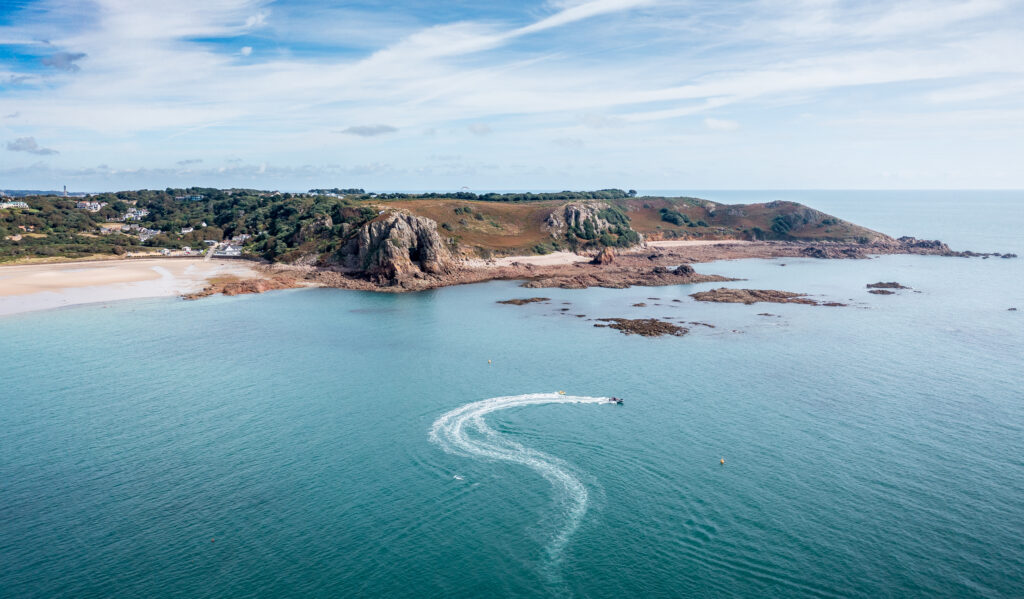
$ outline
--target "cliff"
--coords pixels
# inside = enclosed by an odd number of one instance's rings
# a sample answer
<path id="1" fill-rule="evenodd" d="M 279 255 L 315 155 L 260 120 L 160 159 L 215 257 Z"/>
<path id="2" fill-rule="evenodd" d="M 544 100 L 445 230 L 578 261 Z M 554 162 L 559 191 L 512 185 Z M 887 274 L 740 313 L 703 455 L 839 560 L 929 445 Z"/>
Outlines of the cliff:
<path id="1" fill-rule="evenodd" d="M 438 232 L 436 222 L 428 218 L 417 216 L 405 211 L 388 211 L 363 226 L 350 238 L 339 253 L 344 266 L 353 271 L 361 272 L 369 280 L 381 285 L 396 285 L 407 279 L 450 274 L 454 268 L 452 256 Z"/>

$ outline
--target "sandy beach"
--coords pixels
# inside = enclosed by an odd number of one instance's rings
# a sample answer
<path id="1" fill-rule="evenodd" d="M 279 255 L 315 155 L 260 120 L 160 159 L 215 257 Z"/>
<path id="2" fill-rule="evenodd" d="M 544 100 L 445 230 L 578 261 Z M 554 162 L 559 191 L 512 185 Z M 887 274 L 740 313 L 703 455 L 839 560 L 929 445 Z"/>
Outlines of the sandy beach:
<path id="1" fill-rule="evenodd" d="M 592 258 L 569 252 L 555 252 L 545 255 L 517 256 L 510 256 L 488 260 L 478 259 L 468 260 L 464 263 L 470 268 L 494 268 L 507 267 L 517 263 L 538 266 L 556 266 L 588 261 Z"/>
<path id="2" fill-rule="evenodd" d="M 263 276 L 253 263 L 245 261 L 221 260 L 204 261 L 200 258 L 192 259 L 145 259 L 0 266 L 0 315 L 20 313 L 90 303 L 149 297 L 174 296 L 198 291 L 213 277 L 232 275 L 241 278 L 259 278 Z"/>

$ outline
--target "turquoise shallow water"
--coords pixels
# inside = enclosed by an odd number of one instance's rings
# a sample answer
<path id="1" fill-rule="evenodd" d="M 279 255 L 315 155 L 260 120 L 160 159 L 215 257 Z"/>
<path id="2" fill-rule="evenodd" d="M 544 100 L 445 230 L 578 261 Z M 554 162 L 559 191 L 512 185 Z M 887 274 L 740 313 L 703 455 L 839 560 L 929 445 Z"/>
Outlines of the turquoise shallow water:
<path id="1" fill-rule="evenodd" d="M 506 281 L 399 296 L 332 290 L 302 290 L 188 302 L 158 298 L 0 318 L 0 595 L 13 597 L 660 596 L 898 596 L 1013 597 L 1024 587 L 1024 311 L 1024 265 L 1024 261 L 889 256 L 865 261 L 772 260 L 701 264 L 700 270 L 750 279 L 737 285 L 804 291 L 853 304 L 845 309 L 788 305 L 703 305 L 687 296 L 710 285 L 620 290 L 543 290 L 551 305 L 498 306 L 499 299 L 537 295 Z M 890 233 L 962 239 L 958 247 L 990 251 L 1021 250 L 1022 194 L 976 194 L 992 210 L 970 211 L 961 196 L 906 197 L 907 207 L 930 201 L 927 232 L 883 195 L 869 193 L 801 201 Z M 435 420 L 471 402 L 561 389 L 578 396 L 625 396 L 627 405 L 573 404 L 514 405 L 482 416 L 483 429 L 467 421 L 466 439 L 522 457 L 519 462 L 448 451 L 430 437 Z M 677 317 L 711 323 L 682 338 L 629 338 L 572 315 Z M 864 283 L 892 279 L 921 290 L 886 297 L 865 294 Z M 582 516 L 570 527 L 579 489 L 547 468 L 554 465 L 586 491 Z M 979 223 L 972 234 L 958 231 L 965 217 Z"/>

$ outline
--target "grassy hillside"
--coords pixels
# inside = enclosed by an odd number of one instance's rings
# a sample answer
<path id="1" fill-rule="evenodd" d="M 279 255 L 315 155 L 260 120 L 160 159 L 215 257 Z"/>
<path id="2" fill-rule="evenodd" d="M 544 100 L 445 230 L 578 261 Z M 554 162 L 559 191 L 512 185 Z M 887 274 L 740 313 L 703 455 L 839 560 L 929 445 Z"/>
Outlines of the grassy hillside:
<path id="1" fill-rule="evenodd" d="M 640 234 L 646 239 L 753 239 L 870 241 L 883 235 L 793 202 L 774 202 L 766 204 L 726 205 L 693 198 L 635 197 L 635 191 L 609 190 L 539 194 L 392 194 L 376 195 L 357 190 L 328 190 L 324 193 L 292 194 L 241 189 L 224 190 L 194 188 L 132 191 L 102 194 L 89 199 L 107 204 L 96 213 L 77 208 L 73 201 L 51 196 L 27 197 L 28 208 L 0 208 L 0 260 L 45 256 L 73 258 L 99 253 L 121 254 L 144 246 L 149 248 L 203 246 L 203 240 L 225 240 L 242 236 L 246 254 L 284 262 L 313 258 L 330 263 L 348 239 L 383 210 L 401 209 L 437 222 L 439 235 L 458 253 L 468 256 L 513 255 L 565 250 L 597 249 L 605 245 L 627 246 Z M 139 209 L 145 215 L 130 221 L 153 232 L 144 240 L 128 229 L 123 215 Z M 565 211 L 572 207 L 584 219 L 571 226 L 565 222 Z"/>
<path id="2" fill-rule="evenodd" d="M 696 239 L 797 240 L 833 240 L 866 242 L 883 237 L 880 233 L 828 215 L 794 202 L 775 202 L 767 204 L 727 205 L 693 198 L 631 197 L 600 201 L 618 209 L 628 217 L 630 227 L 648 240 Z M 513 203 L 432 198 L 390 201 L 383 205 L 406 210 L 438 221 L 444 235 L 456 239 L 458 247 L 466 251 L 474 250 L 499 254 L 518 254 L 571 248 L 565 239 L 553 239 L 544 226 L 549 214 L 565 205 L 565 201 L 544 201 Z M 600 244 L 581 242 L 583 248 Z"/>

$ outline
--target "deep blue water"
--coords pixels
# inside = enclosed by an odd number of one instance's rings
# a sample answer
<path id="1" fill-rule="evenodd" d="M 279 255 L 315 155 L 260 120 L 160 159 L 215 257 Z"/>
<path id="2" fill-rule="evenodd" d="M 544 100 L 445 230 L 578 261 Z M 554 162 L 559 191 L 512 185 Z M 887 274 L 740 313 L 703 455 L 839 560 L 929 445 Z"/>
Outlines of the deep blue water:
<path id="1" fill-rule="evenodd" d="M 850 307 L 698 304 L 687 295 L 710 285 L 615 290 L 525 290 L 505 281 L 412 295 L 388 295 L 335 290 L 299 290 L 189 302 L 158 298 L 0 318 L 0 597 L 691 596 L 1020 597 L 1024 575 L 1024 261 L 888 256 L 864 261 L 769 260 L 700 264 L 699 270 L 749 279 L 732 285 L 800 291 L 851 303 Z M 885 232 L 943 238 L 959 249 L 1023 252 L 1024 193 L 827 193 L 803 192 L 786 196 Z M 627 405 L 560 404 L 513 407 L 486 415 L 493 436 L 477 429 L 473 438 L 541 461 L 538 467 L 447 452 L 429 437 L 440 416 L 475 400 L 558 390 L 581 396 L 625 396 Z M 681 338 L 643 339 L 596 327 L 588 318 L 636 314 L 714 323 Z M 561 549 L 552 553 L 552 539 L 566 527 L 573 489 L 543 475 L 545 464 L 559 466 L 585 487 L 585 512 Z M 864 284 L 894 280 L 915 288 L 892 296 L 868 295 Z M 495 300 L 539 294 L 552 298 L 550 305 L 500 306 Z M 760 201 L 781 191 L 727 197 L 703 196 L 722 201 Z"/>

